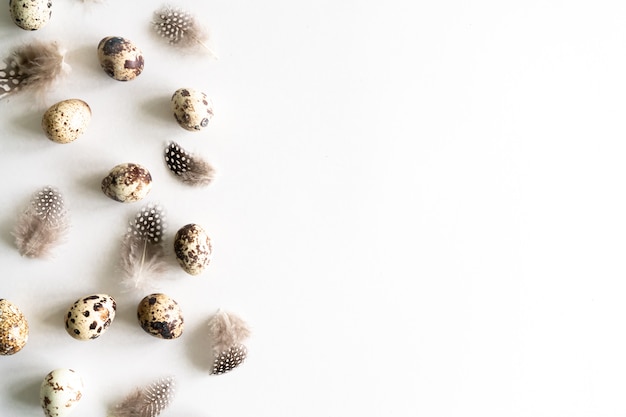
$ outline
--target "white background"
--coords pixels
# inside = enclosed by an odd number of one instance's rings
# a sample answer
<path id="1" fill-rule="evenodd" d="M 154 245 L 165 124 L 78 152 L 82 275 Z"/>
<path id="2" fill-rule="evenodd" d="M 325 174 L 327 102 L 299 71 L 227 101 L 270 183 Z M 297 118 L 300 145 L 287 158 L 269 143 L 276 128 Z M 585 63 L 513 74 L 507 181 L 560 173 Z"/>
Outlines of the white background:
<path id="1" fill-rule="evenodd" d="M 65 46 L 72 72 L 39 103 L 27 94 L 0 101 L 0 161 L 4 177 L 0 186 L 0 296 L 17 304 L 30 320 L 30 341 L 21 353 L 0 359 L 0 415 L 39 416 L 38 389 L 47 371 L 68 366 L 83 374 L 86 394 L 73 416 L 100 416 L 135 387 L 171 373 L 180 381 L 177 397 L 166 415 L 194 417 L 211 416 L 622 416 L 626 414 L 625 264 L 626 236 L 625 160 L 626 62 L 626 3 L 619 1 L 428 1 L 222 1 L 174 3 L 194 11 L 211 30 L 218 59 L 176 54 L 153 36 L 148 25 L 157 3 L 145 0 L 98 3 L 56 0 L 51 23 L 38 32 L 21 31 L 0 11 L 0 50 L 5 56 L 12 47 L 35 39 L 58 40 Z M 214 240 L 214 259 L 204 275 L 192 278 L 173 267 L 159 289 L 182 304 L 187 326 L 182 338 L 169 342 L 147 336 L 135 321 L 136 304 L 146 294 L 121 292 L 117 264 L 121 235 L 141 203 L 123 205 L 103 196 L 99 181 L 120 162 L 139 162 L 151 169 L 155 185 L 146 202 L 160 202 L 167 210 L 171 234 L 188 222 L 203 224 Z M 73 225 L 69 239 L 50 260 L 23 259 L 17 253 L 9 232 L 33 192 L 47 183 L 59 187 L 70 204 Z M 229 375 L 207 375 L 206 320 L 219 307 L 244 317 L 253 329 L 247 362 Z M 108 292 L 118 300 L 118 315 L 107 333 L 95 341 L 79 342 L 65 334 L 62 315 L 75 299 L 94 292 Z M 70 145 L 48 142 L 40 128 L 41 115 L 49 105 L 72 96 L 89 102 L 94 116 L 86 134 Z M 99 67 L 95 51 L 100 38 L 112 35 L 128 37 L 145 52 L 145 72 L 133 82 L 121 83 L 108 78 Z M 210 160 L 220 175 L 207 189 L 189 189 L 171 177 L 160 157 L 168 139 Z M 190 134 L 177 126 L 169 110 L 169 96 L 179 87 L 197 88 L 213 98 L 216 114 L 206 131 Z"/>

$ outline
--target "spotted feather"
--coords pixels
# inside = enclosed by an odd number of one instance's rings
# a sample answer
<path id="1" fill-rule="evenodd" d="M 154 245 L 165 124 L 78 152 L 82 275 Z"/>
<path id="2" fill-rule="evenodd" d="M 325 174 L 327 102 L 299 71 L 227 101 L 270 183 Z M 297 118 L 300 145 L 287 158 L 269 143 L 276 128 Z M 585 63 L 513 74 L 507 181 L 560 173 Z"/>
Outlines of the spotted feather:
<path id="1" fill-rule="evenodd" d="M 21 91 L 26 90 L 42 93 L 52 86 L 60 76 L 69 71 L 69 66 L 64 61 L 65 51 L 55 42 L 44 42 L 36 41 L 14 49 L 3 61 L 0 65 L 0 99 Z"/>
<path id="2" fill-rule="evenodd" d="M 21 255 L 35 258 L 48 256 L 56 246 L 66 238 L 69 228 L 69 216 L 61 193 L 54 187 L 47 186 L 35 193 L 27 209 L 20 215 L 12 233 L 15 238 L 16 245 Z"/>
<path id="3" fill-rule="evenodd" d="M 202 158 L 192 155 L 186 151 L 174 142 L 170 142 L 165 150 L 164 157 L 166 165 L 170 170 L 179 180 L 188 185 L 197 186 L 205 186 L 209 184 L 213 181 L 215 174 L 214 168 Z"/>
<path id="4" fill-rule="evenodd" d="M 8 59 L 0 63 L 0 99 L 12 93 L 16 92 L 20 86 L 21 79 L 23 75 L 15 60 Z"/>
<path id="5" fill-rule="evenodd" d="M 241 344 L 239 345 L 231 346 L 230 348 L 222 352 L 215 358 L 211 374 L 216 375 L 220 375 L 231 371 L 243 363 L 247 356 L 247 348 Z"/>

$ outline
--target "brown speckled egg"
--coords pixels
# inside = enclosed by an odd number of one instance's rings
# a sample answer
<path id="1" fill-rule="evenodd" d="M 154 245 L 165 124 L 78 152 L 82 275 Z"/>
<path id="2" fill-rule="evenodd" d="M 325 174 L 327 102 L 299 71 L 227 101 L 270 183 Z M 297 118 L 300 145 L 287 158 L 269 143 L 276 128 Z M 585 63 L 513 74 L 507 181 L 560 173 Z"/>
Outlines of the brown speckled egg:
<path id="1" fill-rule="evenodd" d="M 187 224 L 177 231 L 174 241 L 174 250 L 178 262 L 185 272 L 191 275 L 197 275 L 203 272 L 211 261 L 212 249 L 211 239 L 201 226 L 194 224 Z"/>
<path id="2" fill-rule="evenodd" d="M 88 104 L 82 100 L 78 99 L 69 99 L 57 103 L 50 107 L 44 114 L 42 120 L 42 127 L 47 137 L 52 141 L 63 144 L 69 143 L 75 140 L 83 134 L 90 122 L 92 113 Z"/>
<path id="3" fill-rule="evenodd" d="M 155 337 L 165 339 L 176 339 L 182 335 L 184 327 L 184 321 L 181 309 L 176 301 L 164 294 L 160 293 L 156 293 L 144 297 L 138 306 L 137 315 L 140 325 L 144 331 Z"/>
<path id="4" fill-rule="evenodd" d="M 10 0 L 9 3 L 10 14 L 12 19 L 16 25 L 25 30 L 30 30 L 32 31 L 40 29 L 46 25 L 50 19 L 52 11 L 52 0 Z"/>
<path id="5" fill-rule="evenodd" d="M 94 294 L 79 299 L 70 307 L 65 317 L 65 328 L 69 335 L 78 340 L 86 340 L 95 339 L 106 331 L 115 317 L 116 311 L 116 302 L 113 297 L 106 294 Z"/>
<path id="6" fill-rule="evenodd" d="M 176 120 L 181 127 L 189 131 L 199 131 L 206 127 L 213 116 L 213 107 L 211 101 L 205 93 L 188 88 L 181 88 L 174 93 L 171 99 L 171 108 Z"/>
<path id="7" fill-rule="evenodd" d="M 0 355 L 11 355 L 17 353 L 24 347 L 27 342 L 29 333 L 29 328 L 28 323 L 24 315 L 16 305 L 4 299 L 0 299 Z"/>
<path id="8" fill-rule="evenodd" d="M 110 36 L 102 39 L 97 48 L 99 60 L 102 68 L 106 74 L 118 81 L 126 81 L 133 80 L 142 73 L 144 66 L 144 60 L 142 52 L 129 40 L 122 37 Z"/>
<path id="9" fill-rule="evenodd" d="M 145 197 L 150 191 L 152 187 L 152 177 L 149 171 L 144 167 L 138 164 L 132 163 L 124 163 L 115 166 L 101 182 L 101 188 L 105 195 L 116 201 L 127 203 L 139 201 Z"/>
<path id="10" fill-rule="evenodd" d="M 60 368 L 54 370 L 47 374 L 42 383 L 40 389 L 40 403 L 46 417 L 66 417 L 76 408 L 83 395 L 84 384 L 82 378 L 75 370 L 67 368 Z"/>

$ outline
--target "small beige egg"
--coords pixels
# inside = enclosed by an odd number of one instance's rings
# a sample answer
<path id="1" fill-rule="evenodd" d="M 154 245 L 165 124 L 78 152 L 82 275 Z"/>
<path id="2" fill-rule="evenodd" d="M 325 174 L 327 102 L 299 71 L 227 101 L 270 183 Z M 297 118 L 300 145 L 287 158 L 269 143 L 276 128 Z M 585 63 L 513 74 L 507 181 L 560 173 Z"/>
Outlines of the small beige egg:
<path id="1" fill-rule="evenodd" d="M 206 127 L 213 116 L 213 106 L 211 101 L 205 93 L 188 88 L 180 88 L 174 93 L 171 99 L 171 109 L 178 124 L 183 128 L 189 131 L 199 131 Z"/>
<path id="2" fill-rule="evenodd" d="M 131 41 L 122 37 L 114 36 L 104 37 L 100 42 L 97 49 L 99 61 L 104 72 L 114 79 L 120 81 L 127 81 L 132 80 L 141 74 L 144 68 L 144 59 L 143 54 L 139 48 Z"/>
<path id="3" fill-rule="evenodd" d="M 47 137 L 51 140 L 58 143 L 64 144 L 72 142 L 84 133 L 90 122 L 92 113 L 90 107 L 85 101 L 78 99 L 69 99 L 57 103 L 51 106 L 44 114 L 42 120 L 42 127 Z"/>
<path id="4" fill-rule="evenodd" d="M 176 339 L 182 335 L 184 328 L 184 320 L 181 309 L 177 302 L 165 294 L 159 293 L 155 293 L 147 296 L 142 299 L 138 306 L 137 313 L 138 320 L 142 329 L 149 334 L 158 338 L 167 339 Z"/>
<path id="5" fill-rule="evenodd" d="M 115 201 L 127 203 L 139 201 L 145 197 L 150 191 L 152 187 L 152 177 L 149 171 L 144 167 L 138 164 L 132 163 L 124 163 L 115 166 L 101 182 L 101 186 L 103 193 Z"/>
<path id="6" fill-rule="evenodd" d="M 12 355 L 20 351 L 26 344 L 28 340 L 29 330 L 29 325 L 24 315 L 17 306 L 5 299 L 0 299 L 0 355 Z"/>
<path id="7" fill-rule="evenodd" d="M 178 230 L 175 236 L 174 243 L 174 251 L 179 264 L 185 272 L 191 275 L 197 275 L 203 272 L 210 263 L 212 254 L 212 248 L 211 239 L 201 226 L 196 224 L 187 224 Z"/>
<path id="8" fill-rule="evenodd" d="M 65 328 L 69 335 L 78 340 L 85 340 L 96 339 L 108 329 L 115 317 L 116 311 L 116 302 L 114 298 L 106 294 L 95 294 L 80 298 L 70 307 L 65 317 Z"/>
<path id="9" fill-rule="evenodd" d="M 78 404 L 83 395 L 84 384 L 82 378 L 76 371 L 66 368 L 59 368 L 48 373 L 44 379 L 40 388 L 40 402 L 44 412 L 47 417 L 64 417 L 70 414 Z"/>
<path id="10" fill-rule="evenodd" d="M 23 29 L 32 31 L 40 29 L 46 25 L 50 19 L 52 11 L 52 0 L 9 0 L 9 4 L 10 14 L 12 19 L 16 25 Z"/>

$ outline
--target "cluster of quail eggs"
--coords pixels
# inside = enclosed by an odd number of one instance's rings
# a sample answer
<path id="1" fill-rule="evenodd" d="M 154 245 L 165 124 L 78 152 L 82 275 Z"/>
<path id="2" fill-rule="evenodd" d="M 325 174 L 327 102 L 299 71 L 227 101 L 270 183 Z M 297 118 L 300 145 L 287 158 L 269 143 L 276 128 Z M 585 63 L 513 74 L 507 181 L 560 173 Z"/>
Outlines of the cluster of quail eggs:
<path id="1" fill-rule="evenodd" d="M 42 127 L 45 134 L 51 141 L 62 144 L 71 143 L 85 133 L 92 117 L 92 111 L 87 102 L 77 98 L 70 98 L 54 104 L 45 112 L 42 118 Z M 117 36 L 109 36 L 101 40 L 97 49 L 98 58 L 103 71 L 112 78 L 119 81 L 131 81 L 140 75 L 144 68 L 144 60 L 142 51 L 131 41 L 125 38 Z M 170 101 L 170 105 L 173 117 L 182 128 L 189 131 L 200 131 L 207 127 L 213 115 L 213 105 L 206 93 L 189 88 L 180 88 L 173 93 Z"/>
<path id="2" fill-rule="evenodd" d="M 65 327 L 68 334 L 76 340 L 92 340 L 98 338 L 108 330 L 114 320 L 117 308 L 116 300 L 108 294 L 90 294 L 75 301 L 69 308 L 65 317 Z M 155 337 L 163 339 L 176 339 L 182 335 L 184 327 L 184 320 L 181 308 L 175 300 L 165 294 L 155 293 L 144 297 L 137 306 L 137 319 L 142 329 L 147 333 Z"/>
<path id="3" fill-rule="evenodd" d="M 83 341 L 92 340 L 103 336 L 113 325 L 117 308 L 117 301 L 109 294 L 96 293 L 83 296 L 72 303 L 67 309 L 64 318 L 65 329 L 72 338 Z M 41 124 L 43 132 L 48 139 L 59 144 L 70 144 L 85 134 L 94 115 L 88 103 L 78 98 L 68 98 L 49 107 L 43 114 Z M 137 306 L 137 320 L 141 329 L 151 336 L 162 339 L 176 339 L 182 335 L 184 328 L 184 319 L 181 307 L 175 300 L 163 293 L 153 293 L 144 297 Z M 125 82 L 130 81 L 141 75 L 145 65 L 143 53 L 132 41 L 120 36 L 107 36 L 100 41 L 97 47 L 97 57 L 103 71 L 114 80 Z M 41 404 L 46 416 L 60 417 L 68 414 L 79 402 L 83 394 L 83 380 L 75 370 L 60 367 L 47 374 L 42 383 L 40 393 Z M 137 163 L 125 162 L 113 167 L 101 180 L 101 189 L 105 195 L 115 201 L 123 203 L 132 203 L 145 199 L 152 187 L 152 176 L 147 168 Z M 176 232 L 173 245 L 176 258 L 181 268 L 190 275 L 200 275 L 210 263 L 212 250 L 211 238 L 199 224 L 189 223 Z M 213 105 L 206 93 L 189 88 L 180 88 L 173 93 L 170 100 L 170 107 L 173 118 L 180 127 L 188 131 L 200 131 L 206 127 L 213 116 Z M 0 299 L 0 355 L 6 356 L 16 354 L 27 344 L 29 332 L 28 320 L 20 309 L 8 300 Z M 9 0 L 10 15 L 15 24 L 25 30 L 38 30 L 50 21 L 52 4 L 50 0 Z"/>
<path id="4" fill-rule="evenodd" d="M 92 117 L 92 111 L 88 103 L 80 99 L 70 98 L 59 102 L 51 106 L 42 116 L 42 128 L 47 138 L 57 143 L 68 144 L 78 139 L 87 129 Z M 101 180 L 101 191 L 108 197 L 118 202 L 131 203 L 144 199 L 152 189 L 152 176 L 148 168 L 138 163 L 124 162 L 113 167 Z M 140 75 L 144 66 L 144 59 L 141 50 L 128 39 L 117 36 L 108 36 L 101 40 L 96 51 L 102 68 L 111 78 L 120 81 L 129 81 Z M 205 93 L 189 88 L 180 88 L 173 93 L 170 101 L 174 120 L 186 131 L 199 131 L 206 127 L 213 115 L 213 107 L 211 101 Z M 181 267 L 190 274 L 197 275 L 206 267 L 210 259 L 211 249 L 210 240 L 205 231 L 198 224 L 189 224 L 180 229 L 176 235 L 175 252 Z"/>
<path id="5" fill-rule="evenodd" d="M 115 318 L 117 307 L 115 299 L 107 294 L 91 294 L 80 298 L 70 305 L 64 318 L 66 331 L 72 338 L 82 341 L 92 340 L 102 336 L 111 326 Z M 154 293 L 144 297 L 137 306 L 137 319 L 140 326 L 147 334 L 162 339 L 176 339 L 182 335 L 184 327 L 184 319 L 182 311 L 178 303 L 166 294 Z M 40 401 L 46 417 L 61 417 L 70 413 L 82 398 L 83 384 L 81 376 L 74 369 L 60 368 L 48 373 L 41 384 L 40 393 Z M 8 300 L 0 299 L 0 355 L 12 355 L 22 350 L 28 340 L 29 328 L 27 319 L 18 307 Z"/>

